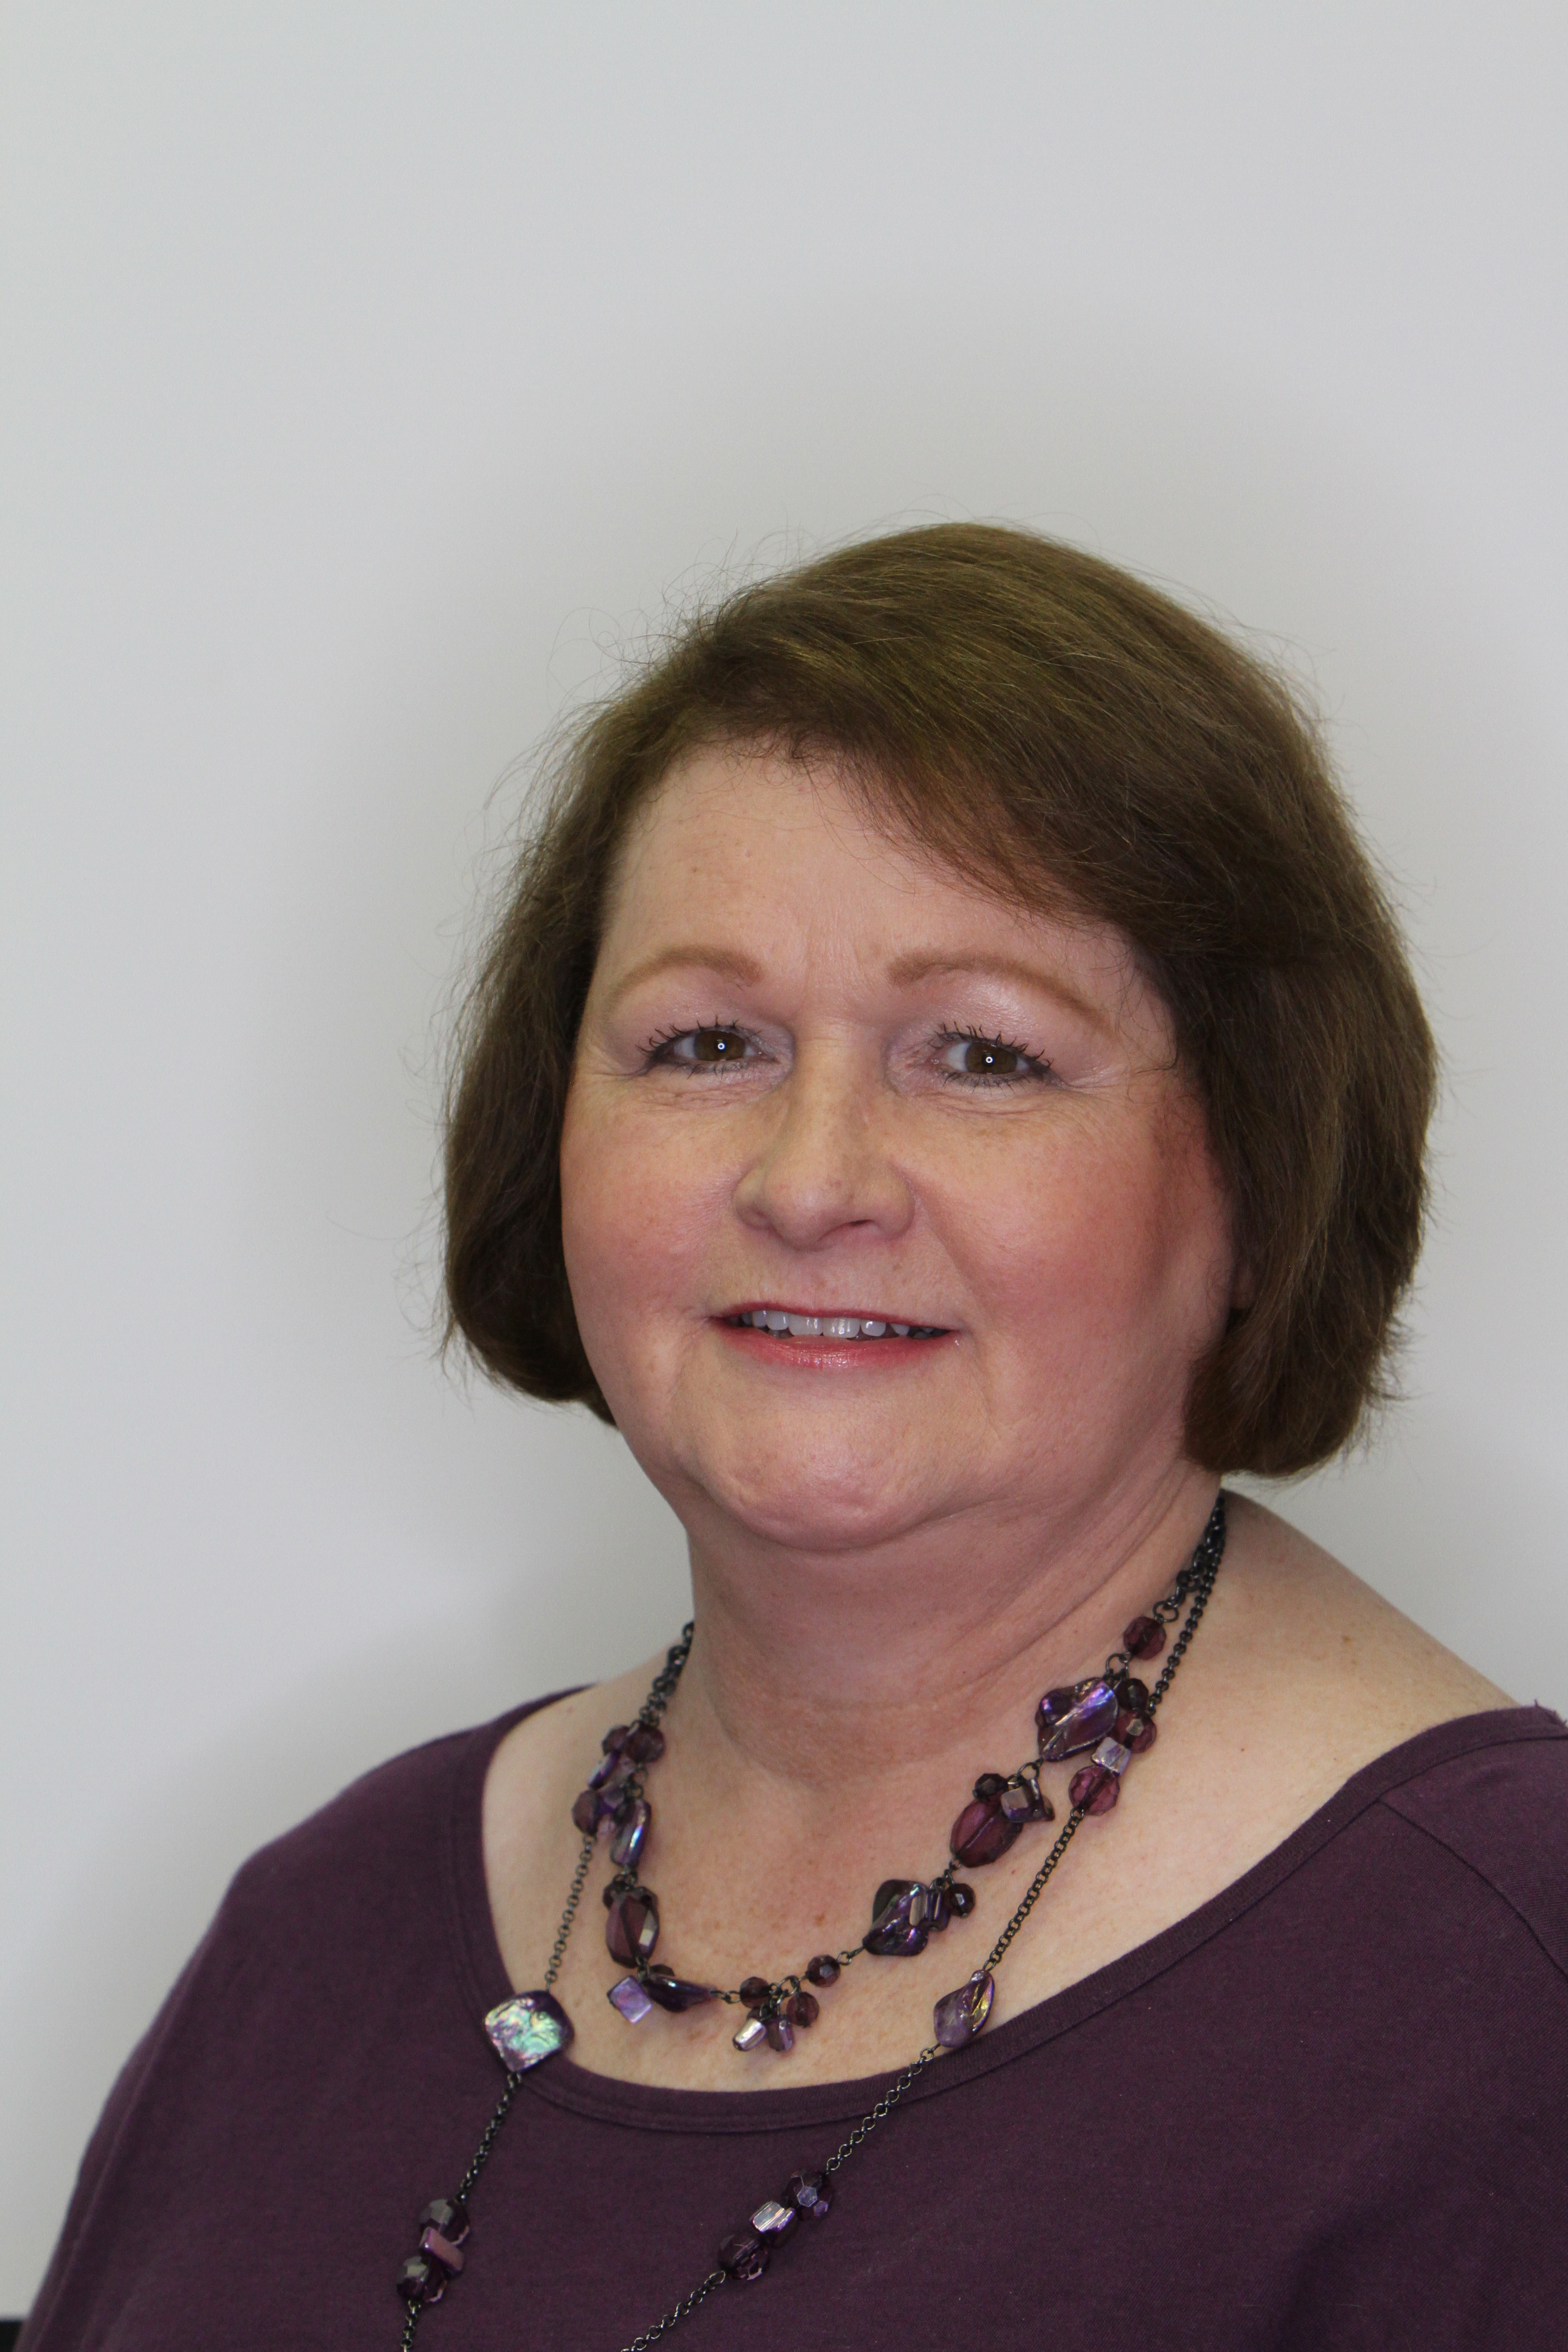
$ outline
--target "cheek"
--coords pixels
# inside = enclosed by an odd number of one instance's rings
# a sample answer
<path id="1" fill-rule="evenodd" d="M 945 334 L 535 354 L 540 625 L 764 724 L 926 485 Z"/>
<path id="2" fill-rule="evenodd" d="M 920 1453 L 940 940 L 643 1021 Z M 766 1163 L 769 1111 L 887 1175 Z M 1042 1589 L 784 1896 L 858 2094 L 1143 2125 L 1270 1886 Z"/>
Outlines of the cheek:
<path id="1" fill-rule="evenodd" d="M 656 1334 L 650 1310 L 674 1296 L 689 1299 L 690 1272 L 701 1234 L 711 1223 L 703 1172 L 679 1138 L 626 1114 L 590 1084 L 570 1095 L 561 1146 L 562 1245 L 583 1341 L 602 1381 L 616 1365 L 632 1366 L 647 1354 Z"/>
<path id="2" fill-rule="evenodd" d="M 1055 1136 L 1047 1152 L 1010 1171 L 1011 1181 L 982 1189 L 973 1230 L 986 1265 L 984 1285 L 1016 1330 L 1021 1324 L 1053 1349 L 1068 1349 L 1085 1371 L 1097 1346 L 1173 1355 L 1189 1363 L 1222 1328 L 1228 1305 L 1228 1223 L 1202 1133 L 1184 1108 L 1170 1107 L 1104 1128 L 1089 1118 Z"/>

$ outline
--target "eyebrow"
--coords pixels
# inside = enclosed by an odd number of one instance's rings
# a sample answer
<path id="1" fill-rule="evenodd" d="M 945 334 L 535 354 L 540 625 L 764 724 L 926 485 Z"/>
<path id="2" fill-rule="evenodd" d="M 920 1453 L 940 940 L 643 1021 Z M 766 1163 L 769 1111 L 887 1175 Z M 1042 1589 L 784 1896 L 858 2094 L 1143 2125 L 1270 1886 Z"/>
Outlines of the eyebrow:
<path id="1" fill-rule="evenodd" d="M 1000 978 L 1052 995 L 1093 1025 L 1104 1029 L 1108 1024 L 1104 1012 L 1074 991 L 1067 982 L 1035 965 L 1018 960 L 995 956 L 952 956 L 914 950 L 892 960 L 888 975 L 896 987 L 911 987 L 927 979 L 968 974 Z M 758 961 L 733 948 L 704 943 L 674 945 L 649 957 L 624 974 L 612 992 L 611 1003 L 618 1003 L 633 990 L 669 970 L 708 972 L 741 986 L 758 986 L 766 975 Z"/>
<path id="2" fill-rule="evenodd" d="M 710 973 L 744 986 L 758 986 L 764 976 L 763 968 L 755 960 L 734 949 L 700 943 L 671 946 L 632 967 L 616 983 L 611 994 L 611 1003 L 619 1003 L 629 992 L 669 970 L 683 970 Z"/>

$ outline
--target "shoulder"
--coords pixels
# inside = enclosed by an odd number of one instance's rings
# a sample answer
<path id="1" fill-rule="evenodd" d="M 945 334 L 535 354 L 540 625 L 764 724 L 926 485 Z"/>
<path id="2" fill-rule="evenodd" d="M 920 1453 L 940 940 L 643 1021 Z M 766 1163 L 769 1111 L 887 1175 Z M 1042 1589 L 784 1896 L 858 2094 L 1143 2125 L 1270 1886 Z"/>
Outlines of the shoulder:
<path id="1" fill-rule="evenodd" d="M 373 1915 L 397 1913 L 405 1919 L 411 1897 L 425 1898 L 439 1885 L 466 1817 L 476 1824 L 485 1774 L 497 1747 L 519 1721 L 549 1700 L 539 1700 L 494 1720 L 425 1742 L 374 1767 L 293 1828 L 253 1853 L 238 1869 L 219 1909 L 213 1934 L 217 1942 L 312 1945 L 328 1930 L 354 1916 L 367 1927 Z"/>
<path id="2" fill-rule="evenodd" d="M 1535 1706 L 1456 1723 L 1415 1744 L 1411 1757 L 1430 1747 L 1434 1759 L 1383 1793 L 1382 1802 L 1447 1860 L 1478 1900 L 1513 1920 L 1568 1982 L 1568 1727 L 1550 1711 Z"/>

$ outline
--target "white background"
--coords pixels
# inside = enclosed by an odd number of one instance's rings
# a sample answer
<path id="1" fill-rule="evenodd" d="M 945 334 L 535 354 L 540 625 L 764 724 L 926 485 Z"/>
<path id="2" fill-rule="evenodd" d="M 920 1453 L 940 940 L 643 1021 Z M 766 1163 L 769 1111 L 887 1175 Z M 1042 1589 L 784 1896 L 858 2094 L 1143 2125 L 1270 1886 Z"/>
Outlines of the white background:
<path id="1" fill-rule="evenodd" d="M 3 164 L 6 1178 L 4 1928 L 0 2310 L 26 2307 L 106 2087 L 241 1856 L 389 1751 L 653 1650 L 683 1614 L 679 1531 L 606 1431 L 452 1384 L 427 1347 L 433 1106 L 441 1003 L 519 793 L 507 773 L 625 641 L 730 571 L 898 520 L 1014 517 L 1080 541 L 1236 618 L 1313 681 L 1369 835 L 1396 876 L 1447 1059 L 1437 1214 L 1413 1323 L 1408 1402 L 1373 1456 L 1286 1494 L 1283 1507 L 1517 1695 L 1568 1704 L 1563 1332 L 1564 687 L 1564 19 L 1553 0 L 1029 5 L 631 5 L 37 0 L 5 11 Z"/>

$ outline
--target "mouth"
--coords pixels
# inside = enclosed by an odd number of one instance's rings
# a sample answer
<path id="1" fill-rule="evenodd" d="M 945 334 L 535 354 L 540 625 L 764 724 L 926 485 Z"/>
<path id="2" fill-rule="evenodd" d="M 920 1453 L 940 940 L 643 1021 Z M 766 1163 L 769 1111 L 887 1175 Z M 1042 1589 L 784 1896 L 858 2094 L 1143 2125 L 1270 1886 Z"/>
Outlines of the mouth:
<path id="1" fill-rule="evenodd" d="M 875 1344 L 888 1340 L 934 1339 L 947 1336 L 949 1327 L 930 1326 L 856 1312 L 834 1310 L 800 1311 L 770 1304 L 721 1316 L 720 1319 L 731 1328 L 758 1330 L 776 1339 L 815 1342 L 856 1342 Z"/>

